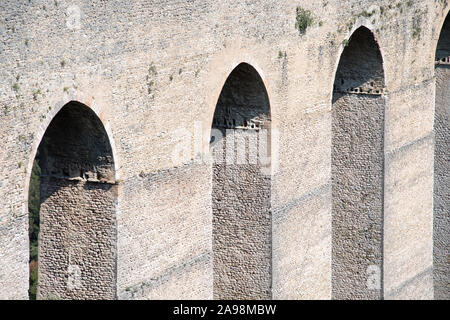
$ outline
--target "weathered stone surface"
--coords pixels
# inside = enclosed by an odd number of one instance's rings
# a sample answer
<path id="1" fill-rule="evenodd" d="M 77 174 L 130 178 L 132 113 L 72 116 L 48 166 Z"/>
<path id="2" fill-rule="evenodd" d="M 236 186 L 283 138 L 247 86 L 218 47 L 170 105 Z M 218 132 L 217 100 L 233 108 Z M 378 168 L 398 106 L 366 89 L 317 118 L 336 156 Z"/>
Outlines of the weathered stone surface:
<path id="1" fill-rule="evenodd" d="M 397 299 L 397 292 L 401 289 L 404 297 L 408 296 L 407 292 L 410 292 L 409 299 L 433 299 L 432 277 L 427 277 L 428 281 L 421 281 L 421 291 L 411 285 L 417 282 L 410 281 L 431 268 L 433 262 L 432 249 L 433 227 L 433 216 L 432 212 L 433 204 L 433 137 L 427 137 L 412 144 L 408 145 L 393 153 L 387 154 L 385 164 L 385 182 L 384 247 L 384 290 L 386 299 Z M 409 290 L 404 286 L 412 286 Z"/>
<path id="2" fill-rule="evenodd" d="M 115 207 L 117 192 L 117 186 L 92 182 L 72 181 L 55 178 L 44 178 L 41 182 L 41 195 L 44 199 L 41 206 L 40 216 L 39 251 L 38 299 L 116 299 L 116 230 Z"/>
<path id="3" fill-rule="evenodd" d="M 211 152 L 213 156 L 212 191 L 214 274 L 214 299 L 270 299 L 272 295 L 272 226 L 270 189 L 271 185 L 270 172 L 270 107 L 265 86 L 256 70 L 248 64 L 240 64 L 231 74 L 227 80 L 219 98 L 213 120 L 213 127 L 211 141 Z"/>
<path id="4" fill-rule="evenodd" d="M 434 112 L 434 104 L 433 100 L 434 94 L 434 85 L 433 81 L 427 81 L 420 84 L 409 87 L 399 91 L 390 93 L 387 97 L 385 131 L 385 151 L 390 152 L 399 148 L 407 144 L 413 143 L 418 140 L 430 134 L 433 130 Z"/>
<path id="5" fill-rule="evenodd" d="M 383 94 L 385 87 L 383 62 L 380 50 L 372 33 L 366 28 L 362 27 L 353 34 L 341 57 L 334 85 L 332 112 L 332 164 L 331 168 L 332 196 L 332 295 L 333 299 L 382 299 L 382 253 L 384 154 L 384 130 L 385 98 Z"/>
<path id="6" fill-rule="evenodd" d="M 331 299 L 331 238 L 330 185 L 324 185 L 302 196 L 283 207 L 273 209 L 273 270 L 277 270 L 273 274 L 273 299 Z"/>
<path id="7" fill-rule="evenodd" d="M 385 99 L 381 96 L 367 96 L 359 94 L 346 94 L 342 96 L 337 93 L 333 107 L 333 138 L 332 161 L 332 219 L 333 241 L 332 257 L 333 265 L 332 272 L 333 298 L 340 299 L 380 299 L 382 295 L 381 288 L 382 266 L 383 192 L 383 135 Z M 373 284 L 368 285 L 368 277 L 372 272 L 369 268 L 377 268 Z"/>
<path id="8" fill-rule="evenodd" d="M 257 70 L 266 89 L 271 111 L 272 156 L 280 161 L 272 163 L 270 206 L 274 213 L 300 201 L 290 218 L 297 226 L 273 227 L 272 258 L 273 297 L 304 298 L 331 298 L 332 187 L 323 190 L 323 204 L 299 200 L 325 186 L 331 186 L 332 106 L 333 86 L 342 52 L 352 33 L 363 25 L 373 32 L 384 62 L 386 106 L 383 245 L 384 297 L 432 298 L 432 284 L 426 272 L 432 266 L 433 202 L 433 107 L 436 45 L 449 8 L 447 2 L 431 0 L 401 1 L 394 5 L 388 0 L 300 1 L 274 0 L 237 1 L 119 1 L 85 0 L 74 3 L 47 1 L 2 1 L 0 14 L 0 299 L 28 299 L 28 276 L 27 191 L 32 164 L 43 135 L 58 111 L 68 102 L 77 101 L 89 107 L 102 122 L 111 145 L 117 189 L 117 297 L 138 299 L 163 298 L 213 298 L 212 166 L 195 160 L 209 152 L 210 131 L 218 99 L 228 76 L 241 63 L 246 62 Z M 315 21 L 302 36 L 295 27 L 296 6 L 311 10 Z M 320 235 L 305 229 L 310 223 L 302 215 L 317 210 L 320 220 Z M 200 147 L 195 150 L 196 121 L 202 129 Z"/>
<path id="9" fill-rule="evenodd" d="M 450 159 L 449 153 L 450 147 L 450 131 L 449 127 L 450 119 L 450 66 L 436 67 L 436 103 L 434 129 L 435 131 L 434 176 L 434 223 L 433 227 L 434 235 L 433 240 L 434 260 L 433 264 L 434 272 L 434 293 L 436 299 L 450 299 L 450 262 L 449 264 L 450 253 Z"/>
<path id="10" fill-rule="evenodd" d="M 194 163 L 150 174 L 140 174 L 123 182 L 122 194 L 129 200 L 120 207 L 121 211 L 118 220 L 118 262 L 123 261 L 123 266 L 118 269 L 118 299 L 168 299 L 172 298 L 195 299 L 207 299 L 212 297 L 213 276 L 212 271 L 212 230 L 211 199 L 205 197 L 205 193 L 211 195 L 211 166 Z"/>
<path id="11" fill-rule="evenodd" d="M 70 102 L 61 109 L 51 122 L 46 130 L 38 149 L 37 159 L 41 168 L 40 189 L 40 226 L 38 246 L 38 276 L 37 299 L 116 299 L 117 230 L 116 223 L 117 188 L 115 183 L 114 160 L 107 134 L 101 122 L 92 110 L 81 104 Z"/>

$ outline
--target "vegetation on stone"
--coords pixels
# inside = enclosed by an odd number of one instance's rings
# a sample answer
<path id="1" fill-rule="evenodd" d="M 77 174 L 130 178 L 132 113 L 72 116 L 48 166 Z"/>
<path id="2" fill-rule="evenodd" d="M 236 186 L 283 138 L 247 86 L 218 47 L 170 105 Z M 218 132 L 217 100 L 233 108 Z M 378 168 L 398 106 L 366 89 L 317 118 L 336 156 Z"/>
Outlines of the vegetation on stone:
<path id="1" fill-rule="evenodd" d="M 314 20 L 311 11 L 303 9 L 304 8 L 298 7 L 297 6 L 296 13 L 296 21 L 295 26 L 299 31 L 300 35 L 303 35 L 306 31 L 307 28 L 312 25 Z"/>
<path id="2" fill-rule="evenodd" d="M 36 298 L 37 281 L 38 273 L 38 245 L 39 223 L 40 194 L 40 178 L 41 170 L 37 160 L 34 160 L 30 181 L 28 205 L 29 209 L 29 227 L 30 249 L 30 283 L 29 296 L 31 300 L 35 300 Z"/>

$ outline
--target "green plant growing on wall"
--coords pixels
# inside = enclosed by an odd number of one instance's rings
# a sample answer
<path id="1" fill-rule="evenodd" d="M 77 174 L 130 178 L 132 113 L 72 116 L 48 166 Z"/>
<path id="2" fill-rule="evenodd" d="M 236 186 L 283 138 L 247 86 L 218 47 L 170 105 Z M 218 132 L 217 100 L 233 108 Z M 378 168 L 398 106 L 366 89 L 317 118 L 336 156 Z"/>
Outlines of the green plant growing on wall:
<path id="1" fill-rule="evenodd" d="M 36 300 L 36 294 L 38 275 L 38 245 L 39 223 L 40 199 L 40 180 L 41 170 L 37 160 L 34 160 L 33 166 L 30 179 L 28 203 L 29 217 L 29 228 L 30 250 L 29 266 L 30 270 L 29 289 L 29 296 L 30 300 Z"/>
<path id="2" fill-rule="evenodd" d="M 157 75 L 157 72 L 156 67 L 152 61 L 151 63 L 148 70 L 149 74 L 156 75 Z"/>
<path id="3" fill-rule="evenodd" d="M 369 18 L 373 16 L 376 12 L 377 11 L 373 10 L 370 12 L 366 11 L 366 10 L 362 11 L 358 16 L 363 16 L 361 17 Z"/>
<path id="4" fill-rule="evenodd" d="M 413 38 L 421 39 L 420 38 L 421 32 L 421 28 L 419 27 L 415 27 L 413 31 L 413 35 L 412 33 Z"/>
<path id="5" fill-rule="evenodd" d="M 42 94 L 40 89 L 38 89 L 34 92 L 33 93 L 33 99 L 36 100 L 37 100 L 38 96 L 41 94 Z"/>
<path id="6" fill-rule="evenodd" d="M 146 77 L 147 83 L 147 87 L 148 95 L 149 93 L 152 97 L 153 99 L 154 95 L 154 92 L 155 80 L 153 80 L 157 75 L 158 73 L 156 69 L 156 67 L 152 61 L 149 67 L 148 72 L 148 73 Z"/>
<path id="7" fill-rule="evenodd" d="M 422 17 L 419 10 L 416 10 L 416 15 L 413 19 L 413 23 L 412 28 L 413 28 L 412 33 L 412 37 L 415 39 L 420 40 L 422 31 L 421 27 L 422 23 Z"/>
<path id="8" fill-rule="evenodd" d="M 308 10 L 306 10 L 300 7 L 296 7 L 296 19 L 295 28 L 298 30 L 300 35 L 306 34 L 305 33 L 307 28 L 313 24 L 314 20 L 312 13 Z"/>

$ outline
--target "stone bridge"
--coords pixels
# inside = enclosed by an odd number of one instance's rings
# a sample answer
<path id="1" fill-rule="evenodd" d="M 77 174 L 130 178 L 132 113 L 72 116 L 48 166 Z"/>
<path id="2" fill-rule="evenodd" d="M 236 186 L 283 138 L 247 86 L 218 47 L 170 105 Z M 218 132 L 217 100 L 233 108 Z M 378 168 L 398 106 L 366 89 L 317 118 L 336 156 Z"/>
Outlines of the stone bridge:
<path id="1" fill-rule="evenodd" d="M 448 0 L 144 0 L 134 1 L 112 0 L 0 0 L 0 299 L 28 299 L 30 250 L 28 201 L 31 174 L 35 162 L 40 166 L 40 218 L 37 299 L 449 299 L 449 180 L 450 24 Z"/>

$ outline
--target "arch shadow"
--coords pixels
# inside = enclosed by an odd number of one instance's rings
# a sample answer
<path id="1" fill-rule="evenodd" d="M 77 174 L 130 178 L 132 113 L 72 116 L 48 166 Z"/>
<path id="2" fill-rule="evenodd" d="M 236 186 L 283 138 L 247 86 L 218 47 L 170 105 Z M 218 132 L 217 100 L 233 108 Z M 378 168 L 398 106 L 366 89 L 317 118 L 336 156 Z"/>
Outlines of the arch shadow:
<path id="1" fill-rule="evenodd" d="M 115 178 L 115 168 L 113 152 L 108 135 L 101 121 L 92 109 L 78 101 L 70 101 L 57 111 L 43 134 L 37 149 L 33 166 L 41 170 L 38 178 L 40 206 L 37 219 L 39 221 L 37 299 L 55 298 L 62 299 L 114 299 L 116 294 L 116 210 L 118 193 Z M 30 185 L 30 190 L 36 190 L 36 186 Z M 36 239 L 30 238 L 31 247 Z M 37 177 L 32 177 L 35 185 Z M 36 222 L 31 219 L 30 224 Z"/>
<path id="2" fill-rule="evenodd" d="M 435 60 L 435 69 L 436 87 L 434 128 L 435 138 L 434 165 L 434 183 L 433 202 L 434 206 L 433 223 L 433 274 L 434 298 L 440 300 L 446 300 L 450 299 L 450 292 L 449 288 L 450 278 L 450 265 L 448 258 L 450 255 L 450 221 L 448 211 L 450 207 L 449 195 L 450 193 L 450 158 L 449 154 L 450 142 L 449 116 L 450 110 L 450 14 L 448 14 L 444 21 L 436 47 Z"/>
<path id="3" fill-rule="evenodd" d="M 215 299 L 269 299 L 271 295 L 271 267 L 272 255 L 270 194 L 271 188 L 270 155 L 270 103 L 263 81 L 256 70 L 248 63 L 240 63 L 229 75 L 223 87 L 216 106 L 212 124 L 210 150 L 213 159 L 212 170 L 212 191 L 214 280 L 213 289 Z"/>
<path id="4" fill-rule="evenodd" d="M 332 299 L 381 299 L 383 295 L 383 225 L 384 149 L 385 78 L 381 51 L 373 33 L 362 25 L 351 36 L 341 55 L 334 82 L 332 100 L 332 263 Z M 368 286 L 367 278 L 373 279 L 373 287 Z"/>

